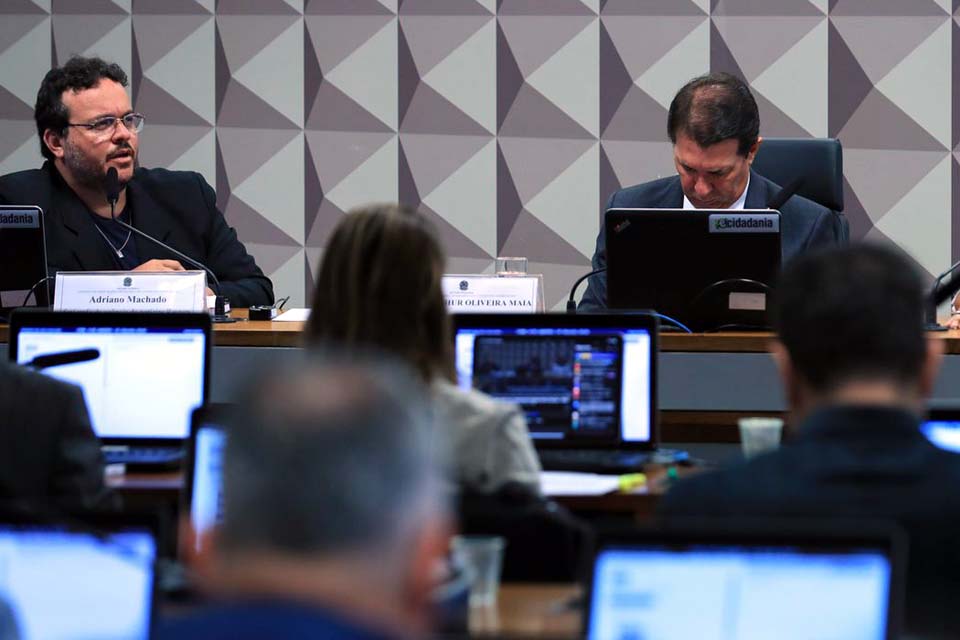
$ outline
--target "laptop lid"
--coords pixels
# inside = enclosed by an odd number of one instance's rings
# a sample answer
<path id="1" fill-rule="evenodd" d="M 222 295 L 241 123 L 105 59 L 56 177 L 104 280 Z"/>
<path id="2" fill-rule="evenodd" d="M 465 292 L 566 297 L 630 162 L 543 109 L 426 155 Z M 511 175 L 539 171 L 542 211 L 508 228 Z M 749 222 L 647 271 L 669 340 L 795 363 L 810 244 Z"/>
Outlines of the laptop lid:
<path id="1" fill-rule="evenodd" d="M 652 309 L 678 320 L 698 331 L 740 327 L 768 327 L 766 308 L 768 295 L 781 263 L 780 213 L 772 210 L 745 210 L 611 209 L 605 213 L 608 306 L 612 309 Z"/>
<path id="2" fill-rule="evenodd" d="M 184 486 L 182 511 L 190 514 L 190 523 L 197 534 L 206 532 L 221 521 L 223 513 L 222 478 L 223 455 L 225 451 L 227 427 L 230 413 L 234 410 L 234 405 L 214 404 L 198 408 L 193 412 L 189 445 L 186 481 Z"/>
<path id="3" fill-rule="evenodd" d="M 766 638 L 790 639 L 837 638 L 876 640 L 898 637 L 903 594 L 903 535 L 894 527 L 866 522 L 857 523 L 760 521 L 740 520 L 733 522 L 677 522 L 600 538 L 594 558 L 588 597 L 587 638 L 723 638 L 727 639 Z"/>
<path id="4" fill-rule="evenodd" d="M 13 361 L 82 387 L 94 431 L 105 445 L 180 446 L 189 435 L 191 412 L 205 401 L 209 387 L 211 343 L 211 326 L 208 314 L 176 313 L 128 313 L 25 311 L 18 310 L 11 315 L 9 355 Z"/>
<path id="5" fill-rule="evenodd" d="M 926 420 L 921 424 L 921 430 L 930 442 L 939 448 L 953 452 L 960 453 L 960 404 L 952 403 L 945 404 L 933 403 L 928 407 Z"/>
<path id="6" fill-rule="evenodd" d="M 29 639 L 52 638 L 149 638 L 155 601 L 157 544 L 153 530 L 144 520 L 124 515 L 97 515 L 91 528 L 73 521 L 69 526 L 13 512 L 0 512 L 0 637 Z"/>
<path id="7" fill-rule="evenodd" d="M 33 206 L 22 206 L 0 205 L 0 253 L 3 257 L 3 268 L 0 272 L 0 309 L 6 310 L 24 306 L 49 306 L 49 294 L 43 215 L 40 208 Z"/>
<path id="8" fill-rule="evenodd" d="M 459 387 L 466 389 L 475 388 L 494 397 L 520 405 L 526 416 L 530 434 L 537 448 L 620 449 L 653 450 L 658 442 L 656 398 L 657 317 L 648 314 L 456 314 L 451 317 L 454 326 L 456 368 Z"/>

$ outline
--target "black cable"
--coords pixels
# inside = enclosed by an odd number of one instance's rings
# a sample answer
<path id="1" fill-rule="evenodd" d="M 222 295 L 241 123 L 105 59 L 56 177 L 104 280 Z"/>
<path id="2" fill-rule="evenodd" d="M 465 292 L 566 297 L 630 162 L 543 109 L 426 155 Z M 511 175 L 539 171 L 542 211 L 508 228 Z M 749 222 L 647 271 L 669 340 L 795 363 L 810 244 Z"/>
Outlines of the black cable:
<path id="1" fill-rule="evenodd" d="M 55 280 L 55 277 L 51 276 L 45 276 L 31 287 L 25 297 L 23 303 L 19 306 L 23 307 L 27 306 L 27 303 L 32 295 L 35 295 L 36 289 L 40 286 L 45 283 L 49 280 Z"/>

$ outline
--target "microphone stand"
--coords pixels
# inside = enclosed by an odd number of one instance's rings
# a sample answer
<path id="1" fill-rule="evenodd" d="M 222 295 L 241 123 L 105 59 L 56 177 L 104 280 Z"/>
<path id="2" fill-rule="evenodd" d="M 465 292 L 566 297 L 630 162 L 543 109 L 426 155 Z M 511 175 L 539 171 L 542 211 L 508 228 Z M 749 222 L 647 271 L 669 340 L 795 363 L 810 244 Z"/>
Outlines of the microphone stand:
<path id="1" fill-rule="evenodd" d="M 578 286 L 585 280 L 591 276 L 606 272 L 607 268 L 601 268 L 592 271 L 578 278 L 573 285 L 570 292 L 569 298 L 566 305 L 566 313 L 571 314 L 577 314 L 577 307 L 575 299 L 575 294 Z"/>
<path id="2" fill-rule="evenodd" d="M 202 263 L 181 252 L 165 243 L 121 220 L 115 215 L 115 206 L 122 188 L 119 183 L 118 173 L 116 169 L 112 167 L 107 171 L 106 182 L 106 194 L 109 205 L 112 220 L 124 228 L 140 237 L 145 239 L 171 253 L 189 264 L 198 268 L 206 273 L 211 279 L 215 287 L 215 302 L 214 313 L 211 317 L 211 321 L 215 323 L 231 323 L 239 321 L 226 314 L 226 298 L 220 294 L 221 287 L 218 279 L 214 272 Z"/>

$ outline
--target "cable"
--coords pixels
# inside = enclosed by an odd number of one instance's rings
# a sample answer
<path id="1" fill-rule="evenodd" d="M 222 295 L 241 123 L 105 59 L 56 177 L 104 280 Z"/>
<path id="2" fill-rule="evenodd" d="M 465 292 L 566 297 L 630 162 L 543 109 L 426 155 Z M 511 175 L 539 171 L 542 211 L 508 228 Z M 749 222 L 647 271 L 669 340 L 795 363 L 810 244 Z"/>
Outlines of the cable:
<path id="1" fill-rule="evenodd" d="M 45 276 L 31 287 L 25 297 L 23 303 L 19 306 L 25 307 L 31 296 L 35 294 L 37 288 L 49 280 L 55 280 L 55 277 L 51 276 Z"/>

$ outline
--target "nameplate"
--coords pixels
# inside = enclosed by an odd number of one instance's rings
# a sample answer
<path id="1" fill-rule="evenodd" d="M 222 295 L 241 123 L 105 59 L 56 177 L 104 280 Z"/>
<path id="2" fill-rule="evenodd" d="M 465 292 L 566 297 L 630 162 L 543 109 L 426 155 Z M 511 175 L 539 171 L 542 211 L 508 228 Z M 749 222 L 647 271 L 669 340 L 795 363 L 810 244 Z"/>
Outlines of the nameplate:
<path id="1" fill-rule="evenodd" d="M 780 217 L 779 213 L 761 214 L 709 214 L 708 221 L 709 233 L 778 233 L 780 229 Z"/>
<path id="2" fill-rule="evenodd" d="M 199 271 L 158 272 L 133 272 L 119 271 L 97 272 L 58 272 L 56 276 L 54 311 L 131 311 L 206 312 L 206 272 Z"/>
<path id="3" fill-rule="evenodd" d="M 503 276 L 480 274 L 465 275 L 447 274 L 442 277 L 442 287 L 448 310 L 452 313 L 533 313 L 543 311 L 542 275 L 519 275 Z"/>

